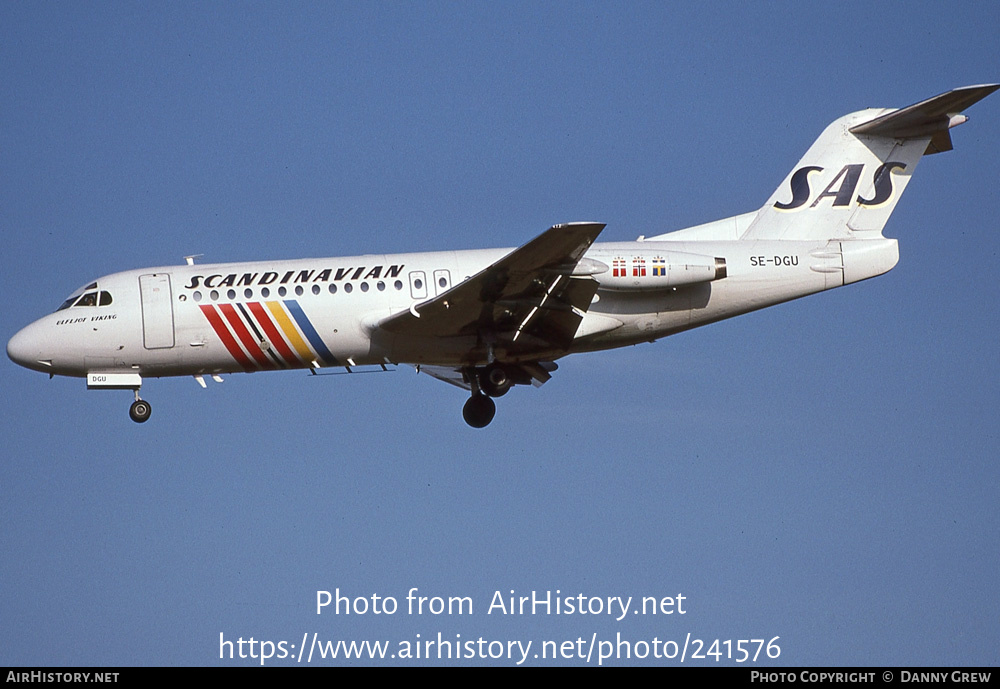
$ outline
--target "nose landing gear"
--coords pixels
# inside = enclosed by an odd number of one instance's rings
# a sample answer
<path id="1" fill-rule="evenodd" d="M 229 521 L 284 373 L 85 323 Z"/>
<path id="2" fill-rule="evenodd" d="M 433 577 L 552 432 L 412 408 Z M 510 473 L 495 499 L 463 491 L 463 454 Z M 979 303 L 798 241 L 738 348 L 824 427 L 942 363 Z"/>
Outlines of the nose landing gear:
<path id="1" fill-rule="evenodd" d="M 135 400 L 129 410 L 129 416 L 135 423 L 142 423 L 148 420 L 151 414 L 151 407 L 150 403 L 141 399 L 139 395 L 139 391 L 142 385 L 142 378 L 138 372 L 123 372 L 119 371 L 99 372 L 87 372 L 87 389 L 133 390 Z"/>
<path id="2" fill-rule="evenodd" d="M 143 423 L 148 420 L 151 414 L 151 405 L 147 401 L 140 399 L 138 390 L 135 390 L 135 400 L 130 407 L 129 411 L 129 415 L 132 420 L 137 423 Z"/>

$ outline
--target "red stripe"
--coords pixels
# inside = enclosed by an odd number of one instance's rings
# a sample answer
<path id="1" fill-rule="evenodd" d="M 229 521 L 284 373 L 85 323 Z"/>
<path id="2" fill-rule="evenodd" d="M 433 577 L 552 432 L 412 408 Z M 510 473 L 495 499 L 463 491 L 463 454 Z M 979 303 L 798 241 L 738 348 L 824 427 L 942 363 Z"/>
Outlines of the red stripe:
<path id="1" fill-rule="evenodd" d="M 201 309 L 224 345 L 233 357 L 246 371 L 256 370 L 253 364 L 240 348 L 229 332 L 225 324 L 212 305 L 200 305 Z"/>
<path id="2" fill-rule="evenodd" d="M 236 310 L 232 304 L 221 304 L 219 308 L 228 320 L 234 331 L 246 349 L 263 369 L 273 369 L 277 367 L 265 354 L 244 324 Z"/>
<path id="3" fill-rule="evenodd" d="M 270 343 L 274 346 L 285 360 L 292 366 L 301 366 L 304 364 L 295 355 L 288 345 L 279 331 L 274 324 L 263 305 L 258 302 L 249 302 L 248 306 L 269 339 Z"/>

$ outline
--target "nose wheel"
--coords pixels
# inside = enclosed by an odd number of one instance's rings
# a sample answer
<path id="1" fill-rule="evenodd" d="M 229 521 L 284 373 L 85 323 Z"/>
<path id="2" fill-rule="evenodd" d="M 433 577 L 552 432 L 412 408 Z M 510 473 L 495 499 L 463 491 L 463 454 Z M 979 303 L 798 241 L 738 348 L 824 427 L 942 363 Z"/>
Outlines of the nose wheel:
<path id="1" fill-rule="evenodd" d="M 137 423 L 143 423 L 148 420 L 151 414 L 151 407 L 150 403 L 138 397 L 138 391 L 136 391 L 136 398 L 130 407 L 129 411 L 129 415 L 132 420 Z"/>

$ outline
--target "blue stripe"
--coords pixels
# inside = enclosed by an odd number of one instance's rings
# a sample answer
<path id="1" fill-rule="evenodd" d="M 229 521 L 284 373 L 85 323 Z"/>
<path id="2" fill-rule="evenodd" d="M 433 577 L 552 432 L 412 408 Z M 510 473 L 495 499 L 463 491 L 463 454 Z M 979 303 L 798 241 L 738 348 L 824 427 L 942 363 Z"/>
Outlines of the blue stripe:
<path id="1" fill-rule="evenodd" d="M 323 361 L 330 365 L 340 365 L 336 358 L 328 349 L 296 300 L 286 300 L 284 303 L 307 339 Z"/>

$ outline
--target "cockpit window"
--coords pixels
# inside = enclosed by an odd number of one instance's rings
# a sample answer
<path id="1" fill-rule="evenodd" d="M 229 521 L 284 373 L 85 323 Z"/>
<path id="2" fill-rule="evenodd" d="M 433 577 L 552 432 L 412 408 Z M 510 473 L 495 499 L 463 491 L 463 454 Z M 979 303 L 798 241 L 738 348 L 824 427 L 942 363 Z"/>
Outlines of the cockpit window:
<path id="1" fill-rule="evenodd" d="M 71 307 L 83 307 L 108 306 L 113 303 L 112 295 L 107 291 L 97 291 L 97 283 L 94 282 L 87 286 L 78 290 L 60 305 L 57 311 L 65 310 Z"/>

